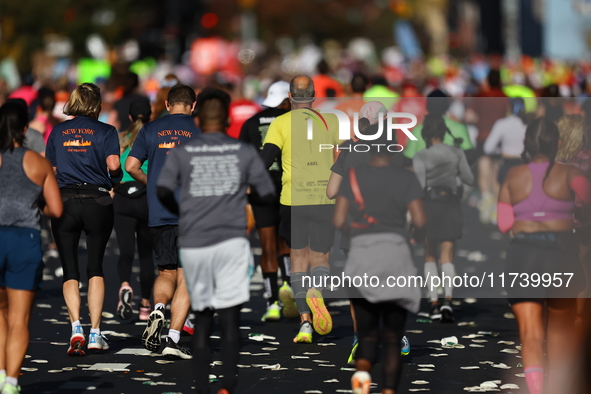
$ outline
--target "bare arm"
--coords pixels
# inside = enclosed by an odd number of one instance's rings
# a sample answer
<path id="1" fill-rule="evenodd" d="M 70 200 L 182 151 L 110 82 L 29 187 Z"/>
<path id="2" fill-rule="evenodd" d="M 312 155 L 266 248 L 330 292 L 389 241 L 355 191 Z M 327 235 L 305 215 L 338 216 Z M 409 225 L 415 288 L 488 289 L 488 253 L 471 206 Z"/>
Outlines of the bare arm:
<path id="1" fill-rule="evenodd" d="M 61 197 L 61 195 L 54 171 L 50 164 L 47 160 L 44 160 L 46 168 L 46 176 L 43 185 L 43 197 L 46 204 L 42 211 L 47 217 L 58 218 L 63 214 L 63 203 Z"/>
<path id="2" fill-rule="evenodd" d="M 339 190 L 341 182 L 343 177 L 335 172 L 331 172 L 327 187 L 326 194 L 329 199 L 334 199 L 336 196 Z"/>
<path id="3" fill-rule="evenodd" d="M 341 229 L 345 226 L 347 218 L 349 207 L 349 203 L 348 199 L 342 196 L 337 196 L 333 220 L 333 223 L 336 228 Z"/>
<path id="4" fill-rule="evenodd" d="M 109 172 L 112 179 L 113 180 L 117 183 L 121 180 L 116 178 L 120 178 L 121 172 L 120 158 L 119 155 L 111 155 L 107 157 L 106 161 Z"/>
<path id="5" fill-rule="evenodd" d="M 145 185 L 147 184 L 147 176 L 141 168 L 142 164 L 138 159 L 132 156 L 128 156 L 125 165 L 125 170 L 137 181 Z"/>

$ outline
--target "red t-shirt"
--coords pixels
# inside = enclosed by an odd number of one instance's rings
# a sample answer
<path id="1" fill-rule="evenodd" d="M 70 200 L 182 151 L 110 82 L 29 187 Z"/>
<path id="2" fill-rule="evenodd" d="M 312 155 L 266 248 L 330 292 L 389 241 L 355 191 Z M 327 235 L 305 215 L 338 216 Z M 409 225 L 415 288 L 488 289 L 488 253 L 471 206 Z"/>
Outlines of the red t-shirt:
<path id="1" fill-rule="evenodd" d="M 238 99 L 240 100 L 233 101 L 230 106 L 229 113 L 231 120 L 230 126 L 227 130 L 227 135 L 233 138 L 238 139 L 240 134 L 241 129 L 244 122 L 256 114 L 261 111 L 261 107 L 255 103 L 249 100 L 245 99 Z"/>

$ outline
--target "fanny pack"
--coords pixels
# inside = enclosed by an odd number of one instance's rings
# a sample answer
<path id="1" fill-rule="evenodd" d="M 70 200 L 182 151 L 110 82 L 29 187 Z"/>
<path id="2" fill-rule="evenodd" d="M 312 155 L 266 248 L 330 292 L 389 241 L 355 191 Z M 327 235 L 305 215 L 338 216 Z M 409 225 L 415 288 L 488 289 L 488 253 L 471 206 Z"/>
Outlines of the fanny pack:
<path id="1" fill-rule="evenodd" d="M 550 249 L 559 250 L 571 254 L 579 254 L 579 243 L 577 238 L 573 232 L 569 231 L 561 231 L 559 232 L 546 232 L 524 233 L 522 232 L 515 234 L 511 241 L 512 243 L 532 246 L 541 249 Z"/>
<path id="2" fill-rule="evenodd" d="M 109 189 L 102 186 L 87 184 L 71 184 L 65 186 L 60 189 L 61 195 L 62 197 L 73 198 L 97 198 L 102 197 L 109 196 Z"/>
<path id="3" fill-rule="evenodd" d="M 138 198 L 146 194 L 146 186 L 140 182 L 136 181 L 131 181 L 129 182 L 121 183 L 115 188 L 115 192 L 120 195 L 130 198 Z"/>
<path id="4" fill-rule="evenodd" d="M 454 200 L 458 199 L 458 195 L 448 186 L 435 186 L 431 187 L 425 187 L 425 201 L 448 203 Z"/>

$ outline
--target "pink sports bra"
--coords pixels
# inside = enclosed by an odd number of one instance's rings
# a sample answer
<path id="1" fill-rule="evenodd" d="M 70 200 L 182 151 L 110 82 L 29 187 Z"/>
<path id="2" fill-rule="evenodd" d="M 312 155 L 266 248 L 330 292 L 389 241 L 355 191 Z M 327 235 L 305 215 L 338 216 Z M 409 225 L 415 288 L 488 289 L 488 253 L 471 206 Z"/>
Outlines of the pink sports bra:
<path id="1" fill-rule="evenodd" d="M 545 174 L 550 162 L 543 162 L 541 163 L 529 163 L 528 165 L 532 178 L 532 189 L 528 197 L 524 200 L 514 205 L 515 220 L 539 222 L 553 220 L 573 220 L 574 200 L 570 201 L 554 199 L 546 195 L 543 189 L 543 183 Z"/>

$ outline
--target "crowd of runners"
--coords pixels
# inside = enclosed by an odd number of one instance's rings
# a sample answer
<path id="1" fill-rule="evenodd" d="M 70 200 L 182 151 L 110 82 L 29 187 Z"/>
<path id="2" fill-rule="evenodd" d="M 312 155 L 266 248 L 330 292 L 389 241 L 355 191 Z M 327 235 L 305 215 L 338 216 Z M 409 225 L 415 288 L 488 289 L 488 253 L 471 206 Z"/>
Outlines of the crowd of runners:
<path id="1" fill-rule="evenodd" d="M 150 100 L 141 94 L 137 76 L 129 72 L 114 106 L 101 106 L 105 92 L 92 82 L 76 86 L 63 105 L 64 121 L 54 117 L 57 97 L 52 90 L 28 84 L 12 93 L 0 108 L 0 384 L 2 394 L 19 393 L 18 376 L 27 349 L 29 316 L 43 273 L 40 228 L 50 229 L 46 254 L 58 255 L 63 271 L 63 295 L 72 327 L 67 354 L 73 357 L 110 349 L 100 328 L 105 296 L 103 257 L 113 229 L 119 246 L 117 316 L 129 321 L 139 309 L 139 320 L 148 322 L 140 340 L 145 349 L 196 363 L 193 377 L 198 393 L 209 393 L 210 338 L 216 314 L 222 331 L 222 394 L 235 393 L 240 342 L 240 308 L 250 297 L 250 280 L 255 269 L 249 238 L 259 236 L 262 251 L 260 262 L 267 304 L 263 322 L 291 319 L 299 326 L 294 343 L 312 343 L 317 335 L 328 335 L 334 326 L 323 296 L 329 291 L 319 283 L 332 274 L 330 253 L 341 248 L 347 257 L 344 273 L 350 277 L 368 275 L 380 278 L 417 275 L 413 248 L 424 243 L 424 277 L 455 276 L 455 247 L 463 232 L 462 200 L 479 209 L 481 222 L 512 234 L 504 272 L 531 277 L 545 273 L 574 273 L 570 287 L 534 287 L 508 290 L 508 299 L 519 326 L 525 376 L 530 394 L 541 394 L 545 387 L 556 387 L 577 356 L 586 322 L 587 270 L 591 253 L 591 101 L 585 98 L 561 98 L 557 84 L 540 89 L 540 98 L 528 86 L 504 86 L 500 72 L 493 67 L 472 97 L 450 97 L 444 86 L 425 86 L 424 95 L 411 83 L 396 91 L 385 80 L 355 73 L 345 87 L 331 77 L 323 64 L 318 76 L 299 75 L 270 85 L 262 103 L 246 100 L 224 85 L 190 87 L 171 74 L 161 81 L 159 93 Z M 353 345 L 348 362 L 356 366 L 351 382 L 354 394 L 369 394 L 372 378 L 369 373 L 380 356 L 383 372 L 379 387 L 384 394 L 396 393 L 401 374 L 401 357 L 411 351 L 403 330 L 408 314 L 418 313 L 422 296 L 430 300 L 430 320 L 454 323 L 453 284 L 444 282 L 442 298 L 435 287 L 422 295 L 420 287 L 350 288 Z M 88 282 L 87 302 L 91 327 L 86 333 L 81 324 L 81 279 Z M 406 113 L 413 115 L 417 125 L 392 131 L 392 121 Z M 85 276 L 79 269 L 79 241 L 84 232 L 88 257 Z M 140 264 L 139 287 L 132 285 L 131 275 L 136 249 Z M 350 127 L 344 140 L 337 111 L 347 115 Z M 183 330 L 194 336 L 191 350 L 179 344 Z M 133 302 L 135 290 L 141 294 L 139 305 Z"/>

